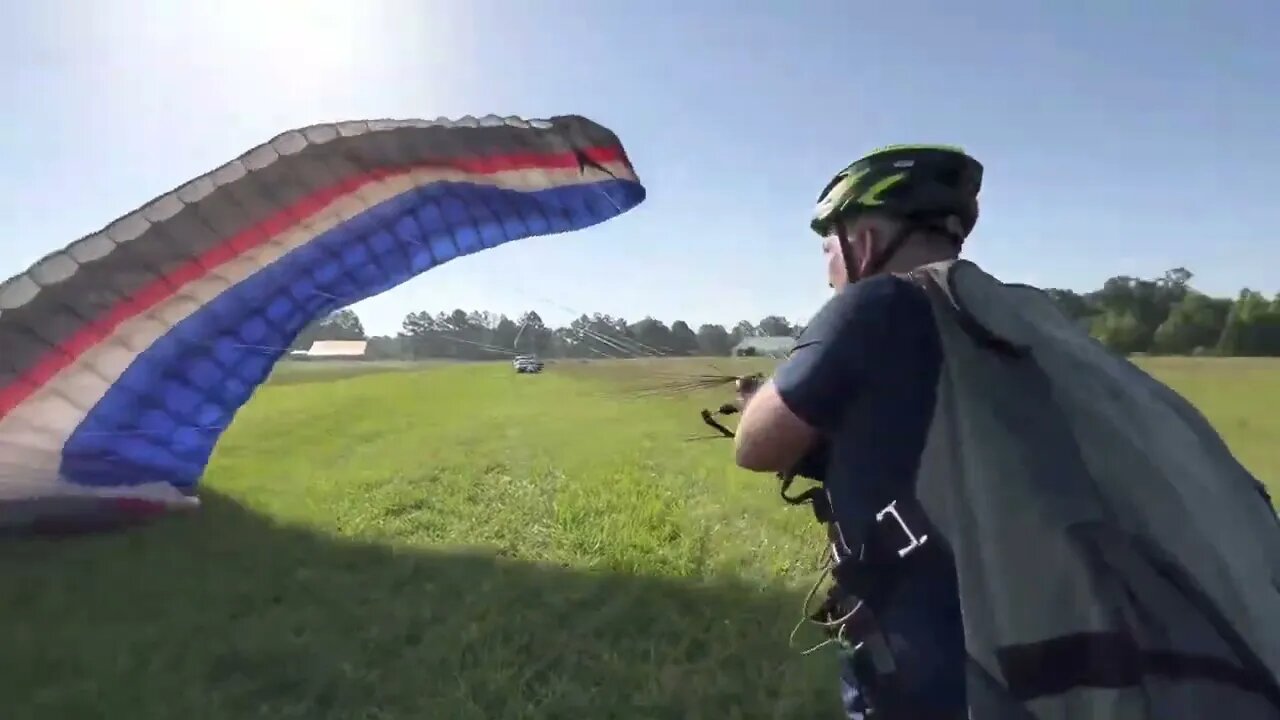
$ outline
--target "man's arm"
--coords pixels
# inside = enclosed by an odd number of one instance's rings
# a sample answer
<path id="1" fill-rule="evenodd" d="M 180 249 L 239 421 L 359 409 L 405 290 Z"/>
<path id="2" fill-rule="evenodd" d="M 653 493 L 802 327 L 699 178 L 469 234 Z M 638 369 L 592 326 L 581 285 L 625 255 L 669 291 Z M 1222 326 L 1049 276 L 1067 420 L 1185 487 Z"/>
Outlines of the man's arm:
<path id="1" fill-rule="evenodd" d="M 823 435 L 836 427 L 864 381 L 869 364 L 869 354 L 883 349 L 894 320 L 892 316 L 899 293 L 912 291 L 905 281 L 892 276 L 881 276 L 848 286 L 828 301 L 806 328 L 788 359 L 746 404 L 736 433 L 735 452 L 737 465 L 752 471 L 789 471 L 810 451 Z"/>
<path id="2" fill-rule="evenodd" d="M 738 465 L 751 471 L 786 471 L 796 464 L 815 444 L 819 436 L 817 430 L 789 409 L 782 399 L 774 380 L 770 379 L 759 388 L 746 404 L 736 431 L 735 446 L 735 457 Z"/>

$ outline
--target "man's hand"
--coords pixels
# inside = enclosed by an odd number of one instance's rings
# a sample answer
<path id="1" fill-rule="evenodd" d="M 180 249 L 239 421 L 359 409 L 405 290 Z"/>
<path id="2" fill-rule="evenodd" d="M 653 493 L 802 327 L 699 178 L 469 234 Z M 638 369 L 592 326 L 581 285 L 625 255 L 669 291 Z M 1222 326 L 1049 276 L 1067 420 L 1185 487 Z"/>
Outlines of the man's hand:
<path id="1" fill-rule="evenodd" d="M 818 440 L 818 432 L 789 410 L 772 382 L 765 382 L 762 375 L 753 379 L 742 378 L 738 386 L 740 399 L 744 405 L 735 440 L 735 455 L 737 464 L 742 468 L 755 471 L 789 472 Z"/>
<path id="2" fill-rule="evenodd" d="M 764 383 L 764 375 L 757 373 L 738 378 L 735 382 L 735 386 L 737 397 L 737 403 L 740 410 L 744 410 L 749 402 Z"/>

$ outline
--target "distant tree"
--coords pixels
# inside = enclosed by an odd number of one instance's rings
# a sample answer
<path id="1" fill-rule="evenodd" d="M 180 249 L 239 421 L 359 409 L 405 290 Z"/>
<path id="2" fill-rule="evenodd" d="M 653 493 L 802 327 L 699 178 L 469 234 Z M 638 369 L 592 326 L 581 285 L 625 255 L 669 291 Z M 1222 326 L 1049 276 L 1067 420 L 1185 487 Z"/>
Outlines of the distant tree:
<path id="1" fill-rule="evenodd" d="M 644 348 L 623 321 L 604 314 L 597 313 L 591 316 L 582 315 L 571 323 L 570 328 L 578 356 L 619 358 L 653 354 Z"/>
<path id="2" fill-rule="evenodd" d="M 734 344 L 728 332 L 723 326 L 716 324 L 704 324 L 699 327 L 697 334 L 698 346 L 701 354 L 711 356 L 728 356 Z"/>
<path id="3" fill-rule="evenodd" d="M 729 327 L 716 324 L 702 324 L 695 333 L 685 321 L 664 322 L 651 316 L 634 323 L 602 313 L 584 314 L 562 327 L 550 328 L 536 312 L 526 312 L 514 321 L 488 312 L 457 309 L 446 313 L 415 312 L 405 315 L 398 338 L 378 338 L 371 344 L 370 355 L 402 353 L 407 356 L 489 360 L 516 352 L 533 353 L 547 357 L 620 358 L 662 354 L 724 356 L 745 338 L 764 336 L 797 336 L 804 327 L 772 314 L 755 323 L 743 319 Z M 1085 293 L 1064 289 L 1045 290 L 1061 310 L 1109 347 L 1120 353 L 1280 355 L 1280 294 L 1273 298 L 1245 288 L 1236 299 L 1210 297 L 1191 288 L 1193 274 L 1185 268 L 1174 268 L 1155 278 L 1111 277 L 1097 290 Z M 305 348 L 317 339 L 364 338 L 364 330 L 354 313 L 345 309 L 308 327 L 294 345 Z"/>
<path id="4" fill-rule="evenodd" d="M 519 325 L 504 315 L 501 315 L 493 326 L 491 337 L 492 344 L 498 347 L 505 348 L 511 348 L 514 352 L 516 338 L 519 331 Z"/>
<path id="5" fill-rule="evenodd" d="M 1166 354 L 1191 354 L 1198 348 L 1215 347 L 1222 333 L 1231 305 L 1230 301 L 1211 298 L 1198 292 L 1191 291 L 1172 307 L 1167 318 L 1157 329 L 1153 336 L 1152 352 Z"/>
<path id="6" fill-rule="evenodd" d="M 792 335 L 794 331 L 792 324 L 783 317 L 774 315 L 763 318 L 758 324 L 757 327 L 759 333 L 766 336 L 786 337 Z"/>
<path id="7" fill-rule="evenodd" d="M 735 325 L 730 332 L 733 346 L 739 344 L 744 338 L 756 336 L 760 334 L 752 323 L 743 319 Z"/>
<path id="8" fill-rule="evenodd" d="M 1113 277 L 1105 282 L 1103 288 L 1089 296 L 1090 304 L 1099 309 L 1105 317 L 1099 323 L 1095 322 L 1094 327 L 1124 328 L 1124 339 L 1126 346 L 1137 348 L 1126 352 L 1150 350 L 1156 329 L 1164 322 L 1173 306 L 1185 296 L 1190 273 L 1183 268 L 1168 271 L 1162 278 L 1152 280 L 1123 276 Z M 1116 324 L 1123 318 L 1123 324 Z"/>
<path id="9" fill-rule="evenodd" d="M 517 334 L 513 339 L 514 350 L 528 354 L 545 355 L 551 344 L 552 334 L 537 311 L 528 311 L 521 316 L 516 323 L 517 327 Z"/>
<path id="10" fill-rule="evenodd" d="M 1271 356 L 1280 355 L 1280 297 L 1269 302 L 1263 294 L 1249 289 L 1243 289 L 1233 305 L 1218 345 L 1219 354 L 1246 356 Z"/>
<path id="11" fill-rule="evenodd" d="M 1130 353 L 1143 351 L 1147 348 L 1146 332 L 1136 315 L 1132 310 L 1120 311 L 1112 310 L 1094 318 L 1091 328 L 1093 336 L 1109 348 L 1119 353 Z"/>
<path id="12" fill-rule="evenodd" d="M 290 349 L 309 349 L 316 341 L 339 340 L 363 340 L 367 339 L 361 320 L 354 311 L 348 308 L 344 308 L 311 323 L 298 335 L 290 345 Z"/>
<path id="13" fill-rule="evenodd" d="M 1078 321 L 1085 321 L 1097 312 L 1090 304 L 1087 298 L 1071 290 L 1049 288 L 1044 290 L 1068 318 Z"/>
<path id="14" fill-rule="evenodd" d="M 699 349 L 698 337 L 686 322 L 682 320 L 677 320 L 671 324 L 670 335 L 671 348 L 677 355 L 694 355 L 698 353 Z"/>
<path id="15" fill-rule="evenodd" d="M 413 355 L 409 340 L 406 336 L 401 335 L 396 337 L 376 336 L 369 338 L 366 354 L 366 358 L 378 360 L 405 360 L 412 359 Z"/>
<path id="16" fill-rule="evenodd" d="M 367 336 L 360 319 L 354 311 L 348 308 L 335 311 L 326 321 L 323 327 L 332 328 L 334 337 L 328 339 L 341 340 L 366 340 Z"/>
<path id="17" fill-rule="evenodd" d="M 661 354 L 668 354 L 674 351 L 674 341 L 671 329 L 664 323 L 652 317 L 645 318 L 629 326 L 631 336 L 642 345 L 644 349 Z"/>

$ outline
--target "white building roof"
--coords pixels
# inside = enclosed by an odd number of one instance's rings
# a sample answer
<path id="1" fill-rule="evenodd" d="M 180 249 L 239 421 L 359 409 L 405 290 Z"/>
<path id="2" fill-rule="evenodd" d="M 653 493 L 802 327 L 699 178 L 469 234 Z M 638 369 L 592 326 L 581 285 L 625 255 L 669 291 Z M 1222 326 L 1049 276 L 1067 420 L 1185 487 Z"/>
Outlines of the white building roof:
<path id="1" fill-rule="evenodd" d="M 747 337 L 734 346 L 733 351 L 735 355 L 748 348 L 754 349 L 758 354 L 767 355 L 785 355 L 793 349 L 796 342 L 796 338 L 785 336 L 762 336 L 758 337 Z"/>
<path id="2" fill-rule="evenodd" d="M 365 355 L 368 343 L 367 341 L 346 341 L 328 340 L 328 341 L 315 341 L 306 352 L 306 355 L 314 357 L 361 357 Z"/>

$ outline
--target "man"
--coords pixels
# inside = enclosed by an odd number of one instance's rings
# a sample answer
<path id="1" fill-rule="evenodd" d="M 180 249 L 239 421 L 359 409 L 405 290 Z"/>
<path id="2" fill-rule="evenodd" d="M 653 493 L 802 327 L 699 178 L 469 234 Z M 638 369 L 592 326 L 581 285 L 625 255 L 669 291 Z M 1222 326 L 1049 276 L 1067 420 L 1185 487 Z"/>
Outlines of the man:
<path id="1" fill-rule="evenodd" d="M 1070 717 L 1091 720 L 1186 720 L 1211 716 L 1245 720 L 1280 719 L 1280 524 L 1264 488 L 1236 460 L 1208 422 L 1182 397 L 1094 341 L 1035 288 L 1004 284 L 956 256 L 977 220 L 982 165 L 954 147 L 894 146 L 862 158 L 837 175 L 821 195 L 812 227 L 821 237 L 834 297 L 813 317 L 792 354 L 768 382 L 743 384 L 735 460 L 745 469 L 785 473 L 797 468 L 823 482 L 814 509 L 832 532 L 834 589 L 820 614 L 844 641 L 843 692 L 849 718 L 906 719 Z"/>
<path id="2" fill-rule="evenodd" d="M 819 199 L 827 206 L 814 225 L 821 235 L 829 283 L 837 292 L 808 325 L 787 362 L 751 396 L 740 398 L 745 408 L 737 431 L 736 456 L 739 466 L 756 471 L 789 471 L 825 438 L 831 442 L 825 466 L 825 487 L 839 533 L 857 548 L 879 510 L 911 490 L 934 407 L 934 389 L 943 357 L 928 297 L 915 283 L 894 274 L 955 256 L 975 223 L 982 168 L 975 160 L 952 148 L 888 148 L 858 161 L 837 176 Z M 901 689 L 919 717 L 964 717 L 964 640 L 954 570 L 944 554 L 935 554 L 901 582 L 890 607 L 877 608 L 877 619 L 895 656 Z M 845 704 L 850 717 L 861 717 L 864 689 L 858 687 L 849 658 L 843 673 Z"/>

